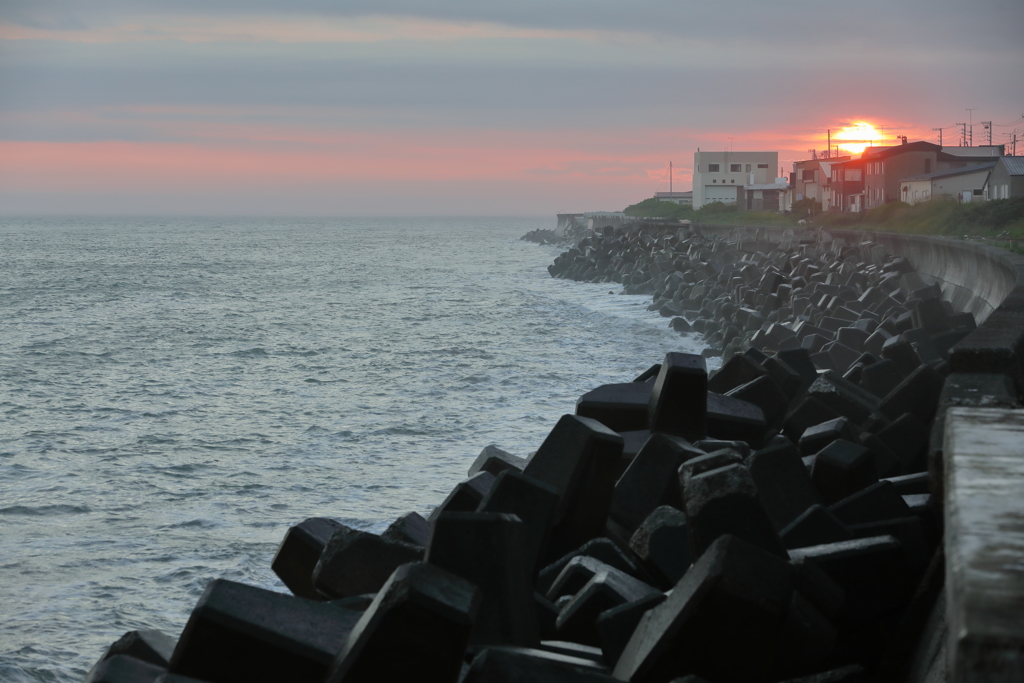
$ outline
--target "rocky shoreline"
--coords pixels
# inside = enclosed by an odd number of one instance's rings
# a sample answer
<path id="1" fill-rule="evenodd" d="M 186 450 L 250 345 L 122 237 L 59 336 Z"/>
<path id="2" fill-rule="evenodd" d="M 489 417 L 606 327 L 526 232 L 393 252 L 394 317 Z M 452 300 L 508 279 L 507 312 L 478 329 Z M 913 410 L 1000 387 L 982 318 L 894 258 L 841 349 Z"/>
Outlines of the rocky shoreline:
<path id="1" fill-rule="evenodd" d="M 412 511 L 377 536 L 326 518 L 310 518 L 289 529 L 271 566 L 292 596 L 220 579 L 209 584 L 178 640 L 154 631 L 130 632 L 109 648 L 86 679 L 89 683 L 415 680 L 442 681 L 844 682 L 913 680 L 930 665 L 919 643 L 942 590 L 941 437 L 944 407 L 985 399 L 987 405 L 1020 407 L 1008 376 L 951 373 L 948 350 L 975 328 L 973 315 L 952 311 L 936 285 L 871 240 L 852 244 L 815 232 L 788 235 L 781 241 L 701 235 L 691 227 L 657 233 L 622 228 L 588 236 L 554 260 L 551 276 L 622 284 L 627 293 L 651 293 L 653 304 L 679 332 L 704 334 L 710 349 L 703 355 L 669 353 L 632 381 L 598 387 L 580 397 L 574 415 L 564 415 L 529 459 L 488 446 L 428 519 Z M 722 355 L 722 369 L 709 375 L 704 355 Z"/>

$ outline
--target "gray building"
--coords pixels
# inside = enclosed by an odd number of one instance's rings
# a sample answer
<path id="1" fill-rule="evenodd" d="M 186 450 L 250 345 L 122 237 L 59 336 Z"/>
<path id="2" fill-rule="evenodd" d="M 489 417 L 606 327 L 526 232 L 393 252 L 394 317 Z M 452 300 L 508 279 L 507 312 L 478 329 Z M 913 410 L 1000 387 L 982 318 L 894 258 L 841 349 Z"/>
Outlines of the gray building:
<path id="1" fill-rule="evenodd" d="M 991 162 L 967 167 L 945 170 L 927 174 L 921 174 L 905 178 L 900 181 L 900 200 L 912 205 L 933 199 L 945 198 L 962 201 L 983 200 L 984 187 L 995 162 Z"/>
<path id="2" fill-rule="evenodd" d="M 996 162 L 994 167 L 990 172 L 983 191 L 984 199 L 1003 199 L 1024 196 L 1024 157 L 1018 156 L 1011 157 L 1000 157 Z"/>

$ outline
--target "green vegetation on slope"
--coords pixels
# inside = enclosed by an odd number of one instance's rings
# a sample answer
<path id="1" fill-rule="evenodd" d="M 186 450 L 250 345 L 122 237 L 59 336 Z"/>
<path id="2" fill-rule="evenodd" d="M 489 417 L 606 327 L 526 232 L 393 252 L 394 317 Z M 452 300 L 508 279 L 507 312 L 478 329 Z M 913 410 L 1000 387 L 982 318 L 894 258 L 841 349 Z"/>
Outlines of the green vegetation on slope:
<path id="1" fill-rule="evenodd" d="M 964 236 L 1024 238 L 1024 197 L 962 204 L 953 200 L 937 199 L 912 206 L 902 202 L 889 203 L 861 214 L 822 214 L 813 218 L 813 223 L 826 227 L 837 227 L 917 234 L 930 234 L 957 237 Z"/>

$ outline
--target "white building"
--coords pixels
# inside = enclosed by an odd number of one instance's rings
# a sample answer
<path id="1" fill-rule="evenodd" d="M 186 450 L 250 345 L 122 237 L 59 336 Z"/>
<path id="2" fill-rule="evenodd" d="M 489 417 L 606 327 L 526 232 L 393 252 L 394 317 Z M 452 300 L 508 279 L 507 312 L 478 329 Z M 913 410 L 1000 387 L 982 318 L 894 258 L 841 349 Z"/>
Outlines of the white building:
<path id="1" fill-rule="evenodd" d="M 704 205 L 717 201 L 729 204 L 740 203 L 741 208 L 746 208 L 746 186 L 764 186 L 773 183 L 778 167 L 778 152 L 705 152 L 697 151 L 694 155 L 693 194 L 693 208 L 698 209 Z"/>

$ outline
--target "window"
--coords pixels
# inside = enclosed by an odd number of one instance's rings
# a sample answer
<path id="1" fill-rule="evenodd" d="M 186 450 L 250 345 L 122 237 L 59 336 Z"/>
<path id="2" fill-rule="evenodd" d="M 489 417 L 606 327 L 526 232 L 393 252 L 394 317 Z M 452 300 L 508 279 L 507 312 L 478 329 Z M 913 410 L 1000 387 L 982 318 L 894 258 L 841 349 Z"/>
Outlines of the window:
<path id="1" fill-rule="evenodd" d="M 709 164 L 708 167 L 708 172 L 719 172 L 720 168 L 719 164 Z"/>
<path id="2" fill-rule="evenodd" d="M 741 164 L 731 164 L 730 167 L 730 172 L 732 172 L 736 173 L 741 172 Z"/>
<path id="3" fill-rule="evenodd" d="M 844 180 L 847 181 L 858 181 L 862 180 L 862 169 L 845 169 Z"/>
<path id="4" fill-rule="evenodd" d="M 735 180 L 733 179 L 729 181 L 734 184 L 735 182 Z"/>
<path id="5" fill-rule="evenodd" d="M 745 172 L 749 173 L 750 171 L 751 173 L 751 164 L 746 164 L 745 167 Z"/>
<path id="6" fill-rule="evenodd" d="M 805 182 L 812 181 L 814 180 L 814 170 L 802 170 L 801 180 Z"/>
<path id="7" fill-rule="evenodd" d="M 717 180 L 713 179 L 712 181 L 713 183 L 717 183 Z"/>
<path id="8" fill-rule="evenodd" d="M 757 167 L 759 169 L 766 169 L 769 167 L 768 164 L 758 164 Z"/>

